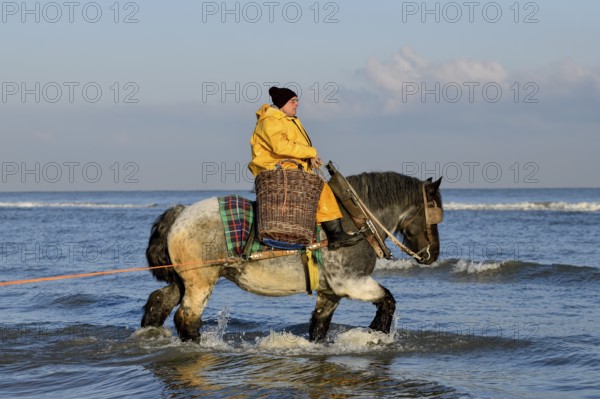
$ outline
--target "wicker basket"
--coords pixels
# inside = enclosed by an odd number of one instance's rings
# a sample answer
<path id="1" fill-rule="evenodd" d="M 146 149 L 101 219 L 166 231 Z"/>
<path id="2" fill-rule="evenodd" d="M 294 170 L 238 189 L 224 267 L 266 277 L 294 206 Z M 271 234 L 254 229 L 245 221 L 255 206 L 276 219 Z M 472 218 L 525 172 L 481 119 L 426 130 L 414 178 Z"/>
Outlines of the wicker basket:
<path id="1" fill-rule="evenodd" d="M 318 175 L 306 172 L 302 169 L 301 165 L 294 161 L 282 161 L 277 165 L 276 169 L 262 172 L 256 177 L 255 182 L 257 205 L 257 228 L 258 238 L 262 241 L 276 241 L 293 244 L 308 245 L 314 241 L 315 236 L 316 210 L 324 182 Z M 281 162 L 293 162 L 299 167 L 292 169 L 282 167 Z"/>

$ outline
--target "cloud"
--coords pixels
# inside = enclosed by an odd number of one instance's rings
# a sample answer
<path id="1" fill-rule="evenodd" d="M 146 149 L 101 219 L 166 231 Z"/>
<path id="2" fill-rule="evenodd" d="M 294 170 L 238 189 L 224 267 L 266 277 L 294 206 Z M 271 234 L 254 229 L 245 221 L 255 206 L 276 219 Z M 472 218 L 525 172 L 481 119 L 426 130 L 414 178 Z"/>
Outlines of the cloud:
<path id="1" fill-rule="evenodd" d="M 485 81 L 503 83 L 508 79 L 508 73 L 500 63 L 496 62 L 462 59 L 458 59 L 432 68 L 431 74 L 442 82 L 472 82 Z"/>
<path id="2" fill-rule="evenodd" d="M 403 47 L 386 59 L 369 58 L 363 67 L 357 69 L 354 75 L 360 89 L 354 89 L 349 85 L 339 92 L 339 105 L 329 108 L 329 116 L 353 118 L 381 115 L 426 119 L 428 123 L 434 123 L 430 118 L 443 118 L 447 124 L 463 128 L 463 124 L 480 125 L 499 120 L 508 126 L 513 123 L 523 127 L 522 123 L 534 125 L 538 129 L 544 125 L 554 130 L 556 126 L 582 122 L 597 123 L 597 111 L 600 101 L 600 69 L 582 66 L 567 58 L 555 61 L 535 70 L 511 70 L 498 61 L 460 58 L 433 62 L 410 47 Z M 318 114 L 318 105 L 308 109 L 309 115 Z"/>
<path id="3" fill-rule="evenodd" d="M 590 68 L 578 65 L 570 59 L 566 58 L 555 62 L 536 72 L 523 75 L 532 77 L 543 85 L 553 97 L 579 97 L 584 96 L 597 98 L 600 93 L 600 68 Z"/>
<path id="4" fill-rule="evenodd" d="M 436 63 L 406 46 L 382 61 L 372 57 L 347 80 L 340 79 L 332 87 L 328 82 L 300 82 L 303 92 L 299 115 L 322 156 L 337 162 L 350 174 L 366 170 L 402 170 L 404 164 L 418 164 L 424 170 L 438 163 L 499 162 L 510 177 L 516 163 L 522 166 L 534 161 L 546 177 L 539 186 L 580 186 L 594 184 L 600 164 L 596 153 L 599 144 L 600 70 L 580 65 L 568 59 L 559 60 L 536 70 L 511 70 L 499 62 L 458 58 Z M 256 120 L 254 113 L 264 100 L 236 102 L 231 95 L 224 100 L 216 96 L 205 101 L 152 104 L 144 102 L 107 107 L 100 104 L 70 104 L 60 107 L 50 104 L 7 105 L 0 111 L 11 150 L 4 161 L 32 168 L 36 161 L 42 164 L 78 162 L 82 165 L 94 162 L 102 166 L 106 184 L 91 186 L 85 181 L 52 185 L 51 189 L 220 189 L 234 187 L 244 189 L 252 185 L 244 178 L 250 154 L 248 142 Z M 473 103 L 469 101 L 466 90 L 459 102 L 451 102 L 441 94 L 438 103 L 433 95 L 403 96 L 403 82 L 425 83 L 430 90 L 433 82 L 439 82 L 441 91 L 446 83 L 464 81 L 479 82 Z M 139 183 L 134 186 L 113 183 L 112 176 L 115 162 L 122 166 L 134 163 L 139 167 Z M 503 97 L 496 103 L 482 98 L 482 89 L 487 82 L 501 84 Z M 14 175 L 0 190 L 37 190 L 39 185 L 25 185 Z M 218 172 L 206 177 L 205 167 L 218 168 Z M 530 103 L 524 102 L 527 96 L 539 101 Z M 462 186 L 471 186 L 471 182 L 462 180 Z"/>
<path id="5" fill-rule="evenodd" d="M 398 52 L 392 55 L 391 59 L 383 62 L 373 58 L 369 59 L 365 68 L 367 77 L 372 84 L 379 88 L 392 92 L 397 92 L 402 90 L 407 82 L 416 82 L 433 81 L 442 83 L 455 82 L 471 82 L 488 81 L 501 83 L 506 81 L 509 75 L 503 66 L 497 62 L 463 59 L 458 59 L 443 63 L 432 63 L 416 53 L 412 47 L 407 46 L 401 48 Z"/>
<path id="6" fill-rule="evenodd" d="M 411 47 L 403 47 L 400 51 L 392 56 L 390 61 L 382 62 L 374 58 L 369 59 L 366 66 L 366 75 L 370 81 L 379 87 L 389 91 L 396 91 L 401 90 L 404 82 L 411 81 L 420 80 L 430 67 L 428 62 L 422 57 L 417 55 Z"/>

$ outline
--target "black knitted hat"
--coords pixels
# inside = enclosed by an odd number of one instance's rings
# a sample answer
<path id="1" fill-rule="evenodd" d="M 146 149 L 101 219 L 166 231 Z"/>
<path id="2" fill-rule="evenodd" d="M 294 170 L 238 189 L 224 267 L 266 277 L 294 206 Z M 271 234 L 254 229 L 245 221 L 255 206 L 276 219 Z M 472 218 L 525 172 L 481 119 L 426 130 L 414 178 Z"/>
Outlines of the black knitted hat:
<path id="1" fill-rule="evenodd" d="M 292 98 L 297 96 L 295 92 L 287 88 L 278 88 L 273 86 L 269 90 L 269 95 L 271 96 L 273 104 L 279 108 L 281 108 Z"/>

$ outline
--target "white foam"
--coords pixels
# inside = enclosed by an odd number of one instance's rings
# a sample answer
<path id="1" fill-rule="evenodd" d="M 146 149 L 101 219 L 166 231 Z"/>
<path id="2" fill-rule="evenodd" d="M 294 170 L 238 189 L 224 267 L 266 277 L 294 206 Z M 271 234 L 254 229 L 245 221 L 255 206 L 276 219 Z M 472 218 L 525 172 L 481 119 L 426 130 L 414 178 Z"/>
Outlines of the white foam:
<path id="1" fill-rule="evenodd" d="M 201 333 L 199 344 L 204 349 L 218 350 L 220 351 L 227 350 L 231 350 L 232 346 L 228 342 L 224 341 L 223 336 L 215 331 L 205 331 Z"/>
<path id="2" fill-rule="evenodd" d="M 504 261 L 500 262 L 481 262 L 477 263 L 472 261 L 467 261 L 460 259 L 453 267 L 452 273 L 465 273 L 472 274 L 484 272 L 493 270 L 497 270 L 501 268 L 505 263 Z"/>
<path id="3" fill-rule="evenodd" d="M 394 343 L 396 339 L 396 321 L 394 317 L 393 330 L 390 334 L 375 331 L 365 328 L 353 328 L 346 330 L 331 331 L 329 338 L 334 342 L 318 343 L 310 341 L 303 335 L 297 335 L 288 331 L 270 331 L 268 335 L 257 337 L 253 340 L 244 340 L 245 333 L 228 336 L 227 329 L 230 318 L 229 308 L 226 308 L 217 313 L 217 324 L 208 328 L 204 328 L 198 341 L 182 342 L 174 332 L 165 327 L 149 327 L 139 328 L 130 335 L 144 347 L 150 348 L 163 347 L 185 347 L 186 351 L 202 350 L 250 353 L 267 353 L 287 355 L 316 354 L 365 353 L 384 350 L 389 345 Z"/>
<path id="4" fill-rule="evenodd" d="M 128 338 L 132 340 L 138 344 L 142 348 L 146 350 L 154 350 L 158 348 L 178 348 L 185 344 L 180 339 L 176 333 L 163 326 L 161 327 L 141 327 L 134 331 Z"/>
<path id="5" fill-rule="evenodd" d="M 140 339 L 151 341 L 152 340 L 171 340 L 174 336 L 172 331 L 164 327 L 140 327 L 132 333 L 130 337 Z"/>
<path id="6" fill-rule="evenodd" d="M 383 345 L 392 344 L 394 341 L 394 334 L 387 334 L 362 328 L 354 328 L 339 334 L 335 338 L 335 346 L 344 351 L 353 350 L 353 351 L 373 348 L 373 345 Z"/>
<path id="7" fill-rule="evenodd" d="M 226 350 L 231 349 L 230 344 L 225 341 L 224 338 L 230 318 L 230 313 L 229 308 L 226 307 L 217 313 L 217 325 L 211 328 L 207 328 L 201 333 L 200 340 L 201 346 L 205 348 L 221 350 Z"/>
<path id="8" fill-rule="evenodd" d="M 250 351 L 284 353 L 288 355 L 309 353 L 330 354 L 365 352 L 369 352 L 374 350 L 374 348 L 384 348 L 385 345 L 392 344 L 395 338 L 393 333 L 387 334 L 363 328 L 355 328 L 332 335 L 333 343 L 329 344 L 315 343 L 289 332 L 277 332 L 271 331 L 268 336 L 257 339 L 256 345 L 252 346 L 246 345 L 245 351 Z"/>
<path id="9" fill-rule="evenodd" d="M 462 210 L 499 211 L 545 211 L 568 212 L 596 212 L 600 211 L 600 202 L 581 202 L 573 203 L 561 201 L 549 201 L 545 202 L 527 202 L 505 203 L 466 203 L 450 202 L 444 204 L 444 210 L 452 210 L 464 211 Z"/>
<path id="10" fill-rule="evenodd" d="M 258 339 L 256 346 L 259 350 L 273 351 L 271 350 L 279 351 L 283 350 L 288 351 L 292 350 L 305 349 L 315 346 L 315 344 L 302 337 L 293 334 L 289 332 L 277 332 L 271 331 L 268 336 Z"/>
<path id="11" fill-rule="evenodd" d="M 376 270 L 408 270 L 419 266 L 414 260 L 410 258 L 404 259 L 390 259 L 392 260 L 384 259 L 378 259 L 376 263 Z"/>
<path id="12" fill-rule="evenodd" d="M 435 262 L 431 265 L 421 264 L 417 263 L 415 259 L 409 258 L 403 258 L 401 259 L 378 259 L 376 263 L 376 270 L 381 271 L 390 270 L 399 271 L 397 270 L 403 271 L 413 269 L 413 268 L 428 269 L 434 268 L 439 266 L 439 262 Z"/>

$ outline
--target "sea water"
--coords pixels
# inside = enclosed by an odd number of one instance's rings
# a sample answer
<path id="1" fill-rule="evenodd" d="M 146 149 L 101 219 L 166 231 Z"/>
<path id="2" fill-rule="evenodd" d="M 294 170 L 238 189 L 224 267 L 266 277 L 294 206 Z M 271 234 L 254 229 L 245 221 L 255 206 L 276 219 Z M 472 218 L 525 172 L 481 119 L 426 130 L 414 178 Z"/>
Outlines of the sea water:
<path id="1" fill-rule="evenodd" d="M 203 317 L 202 337 L 199 342 L 180 342 L 170 316 L 163 328 L 139 328 L 143 305 L 151 292 L 163 286 L 146 271 L 5 286 L 0 287 L 0 398 L 189 398 L 194 397 L 327 398 L 332 397 L 391 398 L 600 398 L 600 189 L 448 189 L 443 191 L 445 214 L 440 228 L 441 258 L 431 266 L 420 266 L 394 248 L 395 260 L 379 260 L 373 277 L 392 292 L 397 302 L 393 331 L 388 335 L 367 330 L 375 311 L 373 304 L 343 300 L 335 314 L 327 342 L 314 344 L 307 339 L 308 322 L 316 299 L 305 294 L 281 298 L 256 297 L 225 280 L 218 282 Z M 146 266 L 144 254 L 152 221 L 177 202 L 187 204 L 226 192 L 98 192 L 0 193 L 0 281 L 4 281 Z M 237 192 L 252 198 L 253 193 Z"/>

